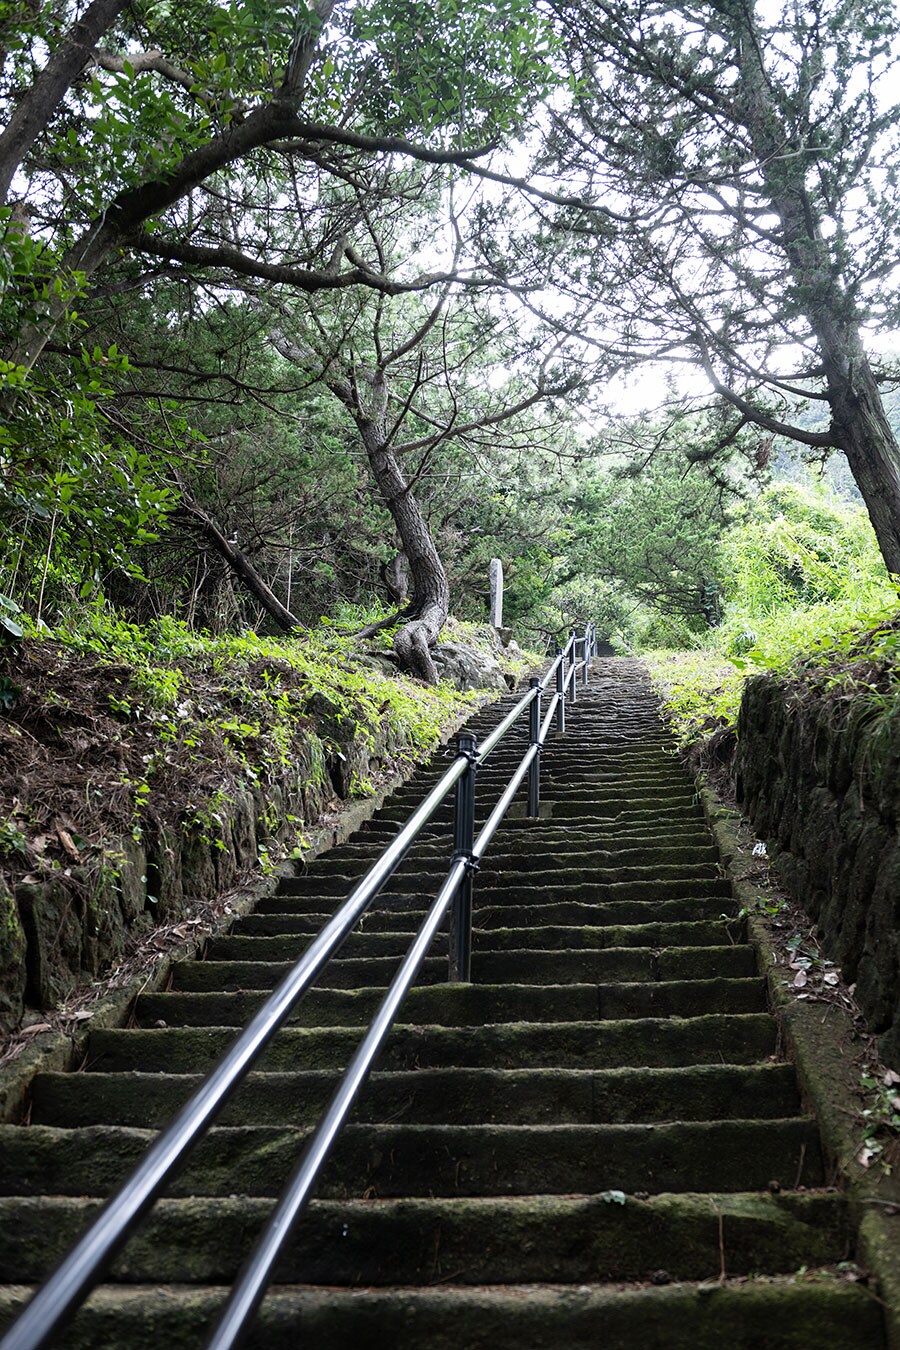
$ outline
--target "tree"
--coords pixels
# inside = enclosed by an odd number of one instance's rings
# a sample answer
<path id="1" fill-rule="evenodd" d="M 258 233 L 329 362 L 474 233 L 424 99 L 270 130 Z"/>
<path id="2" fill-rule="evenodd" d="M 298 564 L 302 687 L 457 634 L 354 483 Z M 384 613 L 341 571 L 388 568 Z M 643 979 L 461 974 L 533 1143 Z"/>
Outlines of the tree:
<path id="1" fill-rule="evenodd" d="M 477 312 L 470 297 L 465 309 L 454 305 L 446 288 L 429 308 L 411 298 L 405 302 L 359 296 L 325 313 L 320 305 L 282 310 L 281 319 L 271 330 L 272 340 L 285 359 L 309 372 L 319 372 L 322 383 L 343 406 L 356 428 L 377 490 L 392 519 L 410 576 L 412 593 L 399 612 L 402 623 L 394 638 L 394 648 L 403 665 L 432 683 L 438 678 L 430 652 L 449 613 L 450 590 L 445 568 L 417 494 L 417 485 L 434 471 L 449 446 L 463 446 L 469 455 L 490 454 L 495 463 L 498 450 L 527 446 L 535 453 L 541 425 L 530 414 L 575 387 L 577 380 L 554 367 L 552 350 L 531 369 L 501 378 L 505 362 L 524 359 L 499 310 Z M 372 236 L 380 258 L 387 252 L 385 241 Z"/>
<path id="2" fill-rule="evenodd" d="M 0 493 L 17 519 L 37 503 L 26 446 L 39 437 L 45 451 L 39 466 L 49 493 L 67 428 L 64 410 L 57 439 L 42 422 L 72 372 L 79 382 L 84 361 L 78 342 L 99 298 L 119 295 L 122 307 L 172 277 L 192 284 L 198 308 L 221 304 L 237 286 L 284 287 L 312 294 L 364 286 L 393 295 L 428 288 L 453 276 L 439 260 L 440 224 L 432 230 L 427 267 L 403 258 L 392 275 L 365 261 L 355 246 L 362 197 L 374 215 L 400 213 L 408 206 L 401 163 L 474 168 L 485 143 L 505 135 L 546 86 L 547 61 L 534 56 L 541 24 L 524 0 L 485 0 L 464 10 L 453 0 L 429 6 L 382 0 L 335 15 L 333 0 L 298 6 L 281 0 L 187 0 L 183 5 L 95 0 L 81 13 L 69 4 L 28 8 L 21 31 L 0 22 L 0 109 L 8 124 L 0 139 L 0 182 L 11 204 L 0 212 L 0 276 L 4 283 L 0 399 L 16 434 L 0 446 Z M 82 446 L 104 445 L 110 405 L 81 401 Z M 166 447 L 125 486 L 147 503 L 166 477 Z M 69 489 L 84 499 L 86 520 L 96 491 L 85 456 L 65 462 Z M 111 374 L 118 361 L 94 343 L 89 363 Z M 121 436 L 105 445 L 107 463 L 130 454 Z M 277 228 L 288 215 L 300 225 L 294 232 Z"/>
<path id="3" fill-rule="evenodd" d="M 890 85 L 896 84 L 898 19 L 893 6 L 878 0 L 862 8 L 848 0 L 817 0 L 776 13 L 750 0 L 723 0 L 693 5 L 598 3 L 553 7 L 571 53 L 574 92 L 570 117 L 551 109 L 552 128 L 542 163 L 590 205 L 558 212 L 552 228 L 567 232 L 566 287 L 581 294 L 604 287 L 606 332 L 624 357 L 695 362 L 739 420 L 814 448 L 843 450 L 865 502 L 889 571 L 900 574 L 900 449 L 887 421 L 879 392 L 879 375 L 865 349 L 868 327 L 898 314 L 897 274 L 900 185 L 895 163 L 900 112 Z M 823 416 L 812 431 L 791 419 L 793 406 L 814 399 Z"/>

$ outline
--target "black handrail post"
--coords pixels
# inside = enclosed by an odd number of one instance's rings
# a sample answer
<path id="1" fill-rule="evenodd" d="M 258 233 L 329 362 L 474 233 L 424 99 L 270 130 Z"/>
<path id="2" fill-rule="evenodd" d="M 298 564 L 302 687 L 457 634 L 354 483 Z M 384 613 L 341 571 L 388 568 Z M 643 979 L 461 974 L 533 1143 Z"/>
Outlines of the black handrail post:
<path id="1" fill-rule="evenodd" d="M 528 818 L 539 818 L 540 802 L 540 771 L 541 687 L 539 677 L 531 677 L 530 686 L 535 692 L 529 711 L 529 744 L 536 749 L 529 769 L 528 802 Z"/>
<path id="2" fill-rule="evenodd" d="M 590 626 L 586 625 L 583 641 L 584 662 L 583 669 L 583 686 L 587 689 L 589 681 L 589 669 L 591 657 L 590 648 Z"/>
<path id="3" fill-rule="evenodd" d="M 556 647 L 557 666 L 556 673 L 556 692 L 558 697 L 556 713 L 556 726 L 557 734 L 563 734 L 566 729 L 566 722 L 565 703 L 566 699 L 565 690 L 564 658 L 561 650 L 557 642 Z"/>
<path id="4" fill-rule="evenodd" d="M 475 834 L 475 800 L 477 749 L 477 740 L 470 732 L 460 732 L 457 737 L 457 754 L 467 756 L 468 767 L 456 784 L 454 840 L 454 859 L 463 858 L 467 861 L 467 869 L 459 885 L 451 908 L 449 928 L 449 981 L 453 983 L 469 983 L 471 978 L 472 915 L 473 876 L 477 866 L 473 853 Z"/>
<path id="5" fill-rule="evenodd" d="M 577 701 L 576 672 L 576 655 L 577 641 L 574 628 L 569 635 L 571 651 L 570 662 L 569 678 L 571 689 L 570 697 L 573 704 Z"/>

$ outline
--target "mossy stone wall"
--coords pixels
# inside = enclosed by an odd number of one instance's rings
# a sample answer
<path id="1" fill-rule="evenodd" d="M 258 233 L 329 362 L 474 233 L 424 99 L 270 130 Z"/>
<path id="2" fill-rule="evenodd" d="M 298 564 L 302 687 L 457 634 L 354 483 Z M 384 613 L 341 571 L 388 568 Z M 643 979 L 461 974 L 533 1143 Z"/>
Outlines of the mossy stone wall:
<path id="1" fill-rule="evenodd" d="M 104 861 L 68 867 L 9 887 L 0 874 L 0 1032 L 16 1028 L 26 1008 L 53 1009 L 78 985 L 110 969 L 124 953 L 129 938 L 156 925 L 176 921 L 230 887 L 258 865 L 261 847 L 296 844 L 299 823 L 314 821 L 335 795 L 348 796 L 350 772 L 365 780 L 401 747 L 383 728 L 366 730 L 346 723 L 307 731 L 302 753 L 261 787 L 225 781 L 203 819 L 161 815 L 145 823 L 139 837 L 108 841 Z"/>
<path id="2" fill-rule="evenodd" d="M 788 886 L 816 921 L 827 956 L 839 963 L 845 980 L 856 986 L 856 997 L 888 1062 L 900 1069 L 900 735 L 900 711 L 862 690 L 857 694 L 826 685 L 761 675 L 748 682 L 739 717 L 736 780 L 738 800 L 760 836 L 766 840 Z"/>

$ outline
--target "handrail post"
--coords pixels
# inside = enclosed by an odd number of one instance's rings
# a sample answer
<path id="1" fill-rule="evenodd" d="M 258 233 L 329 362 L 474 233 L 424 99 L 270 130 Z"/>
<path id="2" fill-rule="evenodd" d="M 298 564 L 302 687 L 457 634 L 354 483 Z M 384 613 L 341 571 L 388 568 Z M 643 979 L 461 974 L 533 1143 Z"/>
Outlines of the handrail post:
<path id="1" fill-rule="evenodd" d="M 456 784 L 454 839 L 454 859 L 465 858 L 468 865 L 464 876 L 459 885 L 451 908 L 449 928 L 449 981 L 453 983 L 469 983 L 471 978 L 472 915 L 473 876 L 477 866 L 473 856 L 475 832 L 475 802 L 477 743 L 475 736 L 468 732 L 460 732 L 457 737 L 457 754 L 467 756 L 468 767 Z"/>
<path id="2" fill-rule="evenodd" d="M 557 641 L 556 646 L 556 655 L 558 662 L 556 673 L 556 691 L 558 698 L 556 713 L 556 726 L 557 734 L 563 734 L 566 729 L 566 712 L 565 705 L 566 699 L 565 688 L 564 659 Z"/>
<path id="3" fill-rule="evenodd" d="M 586 625 L 583 641 L 584 664 L 583 667 L 583 686 L 587 689 L 589 681 L 589 669 L 591 656 L 590 649 L 590 625 Z"/>
<path id="4" fill-rule="evenodd" d="M 530 819 L 539 817 L 540 799 L 540 763 L 541 689 L 539 677 L 531 677 L 530 686 L 535 692 L 529 711 L 529 742 L 531 747 L 535 747 L 535 753 L 529 768 L 528 801 L 528 815 Z"/>
<path id="5" fill-rule="evenodd" d="M 577 641 L 574 628 L 569 635 L 571 651 L 570 660 L 569 679 L 571 690 L 570 696 L 573 704 L 577 701 L 576 672 L 576 653 Z"/>

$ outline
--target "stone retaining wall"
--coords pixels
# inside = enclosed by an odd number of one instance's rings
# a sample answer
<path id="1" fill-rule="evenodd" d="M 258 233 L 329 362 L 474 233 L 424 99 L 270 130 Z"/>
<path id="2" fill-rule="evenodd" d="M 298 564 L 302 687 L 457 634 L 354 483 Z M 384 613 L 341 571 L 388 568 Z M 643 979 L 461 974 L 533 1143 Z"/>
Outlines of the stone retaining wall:
<path id="1" fill-rule="evenodd" d="M 272 765 L 264 787 L 223 782 L 222 789 L 188 817 L 163 814 L 144 823 L 139 836 L 107 841 L 103 856 L 18 882 L 13 889 L 0 870 L 0 1032 L 16 1029 L 26 1008 L 54 1009 L 74 987 L 111 968 L 122 956 L 129 938 L 156 925 L 175 922 L 230 887 L 259 864 L 262 849 L 275 855 L 278 845 L 295 846 L 299 827 L 316 820 L 329 803 L 352 796 L 353 784 L 366 783 L 408 746 L 387 729 L 356 726 L 338 714 L 326 696 L 318 693 L 308 703 L 309 727 L 289 769 Z M 494 657 L 449 644 L 439 651 L 445 678 L 459 689 L 506 691 L 515 681 Z"/>
<path id="2" fill-rule="evenodd" d="M 862 693 L 852 699 L 835 690 L 761 675 L 748 682 L 739 719 L 735 773 L 738 799 L 758 834 L 766 840 L 788 886 L 814 919 L 829 957 L 839 963 L 845 979 L 856 986 L 856 997 L 879 1041 L 881 1053 L 888 1062 L 900 1068 L 900 713 L 892 714 L 889 704 Z"/>

